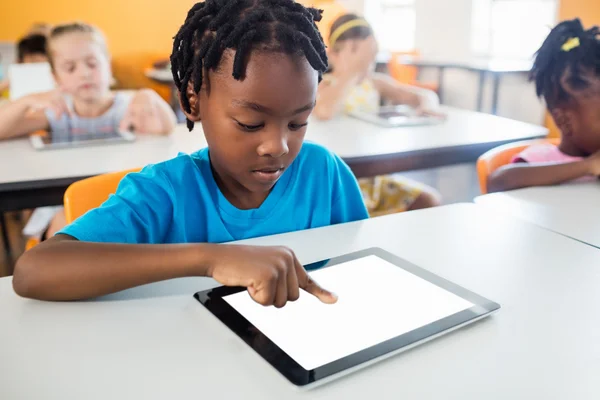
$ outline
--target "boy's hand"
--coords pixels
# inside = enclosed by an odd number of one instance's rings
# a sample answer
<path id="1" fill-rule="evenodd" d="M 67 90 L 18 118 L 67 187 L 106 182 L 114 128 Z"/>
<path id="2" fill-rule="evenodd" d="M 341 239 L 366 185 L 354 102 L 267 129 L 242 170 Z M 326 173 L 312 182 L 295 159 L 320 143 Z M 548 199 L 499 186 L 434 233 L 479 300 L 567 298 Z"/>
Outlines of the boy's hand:
<path id="1" fill-rule="evenodd" d="M 47 92 L 29 95 L 23 98 L 30 110 L 34 111 L 50 109 L 54 112 L 56 118 L 60 118 L 64 114 L 70 114 L 67 104 L 64 98 L 64 93 L 59 89 L 58 89 Z"/>
<path id="2" fill-rule="evenodd" d="M 278 308 L 282 307 L 289 301 L 296 301 L 299 297 L 299 290 L 302 289 L 315 296 L 325 304 L 334 304 L 338 298 L 332 293 L 320 287 L 316 282 L 312 280 L 297 259 L 293 251 L 285 247 L 270 247 L 227 245 L 218 245 L 214 260 L 209 268 L 208 275 L 225 286 L 246 286 L 250 295 L 257 303 L 266 306 L 273 305 Z"/>

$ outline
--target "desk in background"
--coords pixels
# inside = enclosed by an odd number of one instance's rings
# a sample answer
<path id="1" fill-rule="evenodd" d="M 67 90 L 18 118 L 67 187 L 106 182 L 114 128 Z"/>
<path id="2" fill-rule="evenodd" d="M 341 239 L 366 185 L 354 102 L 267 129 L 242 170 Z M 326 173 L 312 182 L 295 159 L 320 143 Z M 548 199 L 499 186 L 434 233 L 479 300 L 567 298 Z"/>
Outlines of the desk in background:
<path id="1" fill-rule="evenodd" d="M 543 137 L 548 133 L 546 128 L 490 115 L 455 109 L 447 108 L 448 120 L 442 124 L 417 127 L 383 128 L 362 121 L 344 117 L 328 122 L 311 121 L 305 138 L 323 145 L 339 155 L 349 164 L 356 176 L 361 177 L 442 166 L 474 161 L 484 152 L 499 145 L 514 141 Z M 65 190 L 73 182 L 91 176 L 139 167 L 169 159 L 181 152 L 191 153 L 207 145 L 199 123 L 192 134 L 181 124 L 172 135 L 163 137 L 140 135 L 134 143 L 36 152 L 27 139 L 0 142 L 0 160 L 10 160 L 10 168 L 0 169 L 0 212 L 50 205 L 62 204 L 62 198 Z"/>
<path id="2" fill-rule="evenodd" d="M 483 111 L 483 97 L 484 87 L 488 74 L 492 76 L 493 84 L 491 113 L 497 115 L 500 82 L 502 75 L 511 74 L 522 74 L 529 73 L 533 65 L 532 61 L 524 60 L 482 59 L 475 59 L 460 61 L 453 61 L 445 59 L 435 58 L 402 56 L 398 58 L 402 64 L 414 66 L 421 68 L 433 68 L 438 69 L 438 75 L 439 93 L 440 101 L 443 101 L 443 94 L 444 74 L 446 69 L 457 69 L 479 73 L 479 80 L 477 100 L 477 111 Z"/>
<path id="3" fill-rule="evenodd" d="M 502 304 L 498 314 L 310 392 L 299 392 L 285 382 L 283 378 L 192 298 L 194 292 L 216 285 L 207 278 L 187 278 L 149 285 L 92 301 L 53 303 L 19 299 L 12 290 L 10 278 L 0 278 L 0 399 L 186 399 L 196 398 L 227 399 L 400 399 L 459 399 L 463 400 L 600 399 L 600 346 L 600 325 L 594 316 L 600 315 L 599 250 L 519 220 L 486 212 L 482 207 L 471 204 L 450 206 L 389 216 L 313 230 L 250 240 L 244 244 L 290 246 L 304 264 L 376 246 L 381 247 L 430 271 Z"/>
<path id="4" fill-rule="evenodd" d="M 476 203 L 494 211 L 520 218 L 533 223 L 547 229 L 594 246 L 600 248 L 600 181 L 585 183 L 574 183 L 551 187 L 535 187 L 481 196 L 475 199 Z M 597 264 L 600 268 L 600 255 Z"/>

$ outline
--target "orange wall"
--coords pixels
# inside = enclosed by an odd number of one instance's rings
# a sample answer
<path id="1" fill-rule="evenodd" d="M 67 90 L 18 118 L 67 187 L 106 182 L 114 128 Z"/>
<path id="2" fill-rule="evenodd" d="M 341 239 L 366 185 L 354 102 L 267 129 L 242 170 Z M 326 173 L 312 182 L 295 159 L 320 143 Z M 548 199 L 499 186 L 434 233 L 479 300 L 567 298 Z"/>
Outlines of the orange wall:
<path id="1" fill-rule="evenodd" d="M 562 0 L 560 6 L 559 13 L 559 17 L 561 20 L 579 17 L 586 26 L 595 25 L 600 25 L 600 1 L 596 0 Z"/>
<path id="2" fill-rule="evenodd" d="M 580 18 L 586 27 L 596 25 L 600 25 L 600 0 L 562 0 L 560 3 L 558 19 L 561 21 L 578 17 Z M 546 125 L 550 130 L 550 137 L 559 137 L 559 132 L 554 123 L 551 117 L 547 114 L 546 121 Z"/>
<path id="3" fill-rule="evenodd" d="M 18 0 L 3 0 L 1 10 L 0 41 L 16 41 L 34 22 L 46 22 L 52 24 L 73 20 L 81 20 L 98 26 L 106 35 L 112 56 L 117 56 L 128 53 L 139 53 L 170 54 L 172 38 L 184 20 L 188 9 L 196 2 L 192 0 L 104 0 L 100 1 L 88 0 L 28 0 L 23 2 Z"/>
<path id="4" fill-rule="evenodd" d="M 125 54 L 137 53 L 170 54 L 172 43 L 172 38 L 184 20 L 187 12 L 196 1 L 192 0 L 32 0 L 23 1 L 14 0 L 2 0 L 0 31 L 0 41 L 15 41 L 26 32 L 34 22 L 46 22 L 52 24 L 74 20 L 81 20 L 97 26 L 106 34 L 111 54 L 115 57 Z M 303 0 L 302 3 L 321 5 L 332 1 L 322 0 Z"/>

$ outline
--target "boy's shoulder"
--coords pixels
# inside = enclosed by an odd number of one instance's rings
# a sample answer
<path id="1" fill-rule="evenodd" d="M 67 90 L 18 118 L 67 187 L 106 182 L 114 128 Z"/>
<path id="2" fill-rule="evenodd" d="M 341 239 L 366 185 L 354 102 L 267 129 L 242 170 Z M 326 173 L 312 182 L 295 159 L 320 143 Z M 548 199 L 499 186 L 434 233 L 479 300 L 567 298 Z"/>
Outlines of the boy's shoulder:
<path id="1" fill-rule="evenodd" d="M 338 163 L 339 157 L 329 150 L 323 146 L 315 143 L 306 141 L 303 145 L 298 157 L 302 161 L 310 161 L 314 166 L 314 163 L 320 163 L 333 164 Z"/>
<path id="2" fill-rule="evenodd" d="M 202 162 L 208 162 L 208 154 L 207 149 L 202 149 L 191 154 L 183 153 L 179 153 L 175 158 L 145 166 L 140 172 L 141 175 L 155 180 L 166 179 L 172 182 L 174 180 L 179 181 L 194 176 L 196 171 L 198 171 Z"/>

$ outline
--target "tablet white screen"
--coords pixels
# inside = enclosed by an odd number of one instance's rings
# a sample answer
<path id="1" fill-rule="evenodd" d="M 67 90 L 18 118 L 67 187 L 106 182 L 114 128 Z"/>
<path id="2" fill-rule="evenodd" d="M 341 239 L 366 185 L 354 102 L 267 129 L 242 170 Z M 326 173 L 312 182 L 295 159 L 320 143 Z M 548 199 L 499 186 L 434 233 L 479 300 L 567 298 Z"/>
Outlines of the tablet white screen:
<path id="1" fill-rule="evenodd" d="M 229 304 L 306 370 L 311 370 L 421 327 L 471 307 L 473 304 L 397 266 L 374 255 L 364 257 L 315 271 L 310 274 L 320 285 L 337 294 L 339 298 L 335 305 L 323 304 L 312 296 L 302 291 L 299 300 L 279 309 L 272 307 L 264 307 L 254 302 L 246 291 L 223 297 Z"/>

